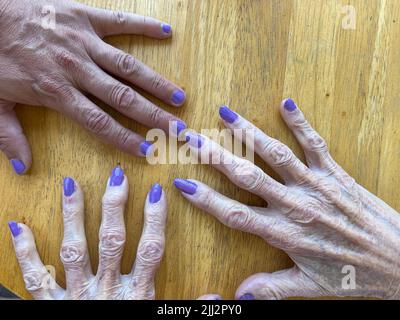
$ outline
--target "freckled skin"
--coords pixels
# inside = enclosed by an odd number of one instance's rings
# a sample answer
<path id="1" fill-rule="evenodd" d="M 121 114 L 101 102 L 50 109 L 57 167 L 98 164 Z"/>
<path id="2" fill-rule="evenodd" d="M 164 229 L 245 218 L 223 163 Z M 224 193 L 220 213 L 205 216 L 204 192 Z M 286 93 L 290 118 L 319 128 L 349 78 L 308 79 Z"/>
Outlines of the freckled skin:
<path id="1" fill-rule="evenodd" d="M 331 158 L 325 142 L 308 123 L 303 114 L 292 101 L 285 109 L 285 100 L 280 109 L 283 118 L 301 145 L 306 155 L 307 165 L 303 164 L 286 145 L 270 137 L 239 115 L 235 121 L 223 121 L 229 129 L 249 129 L 253 131 L 255 139 L 255 152 L 282 177 L 284 183 L 280 183 L 271 178 L 255 165 L 235 156 L 215 143 L 203 137 L 204 144 L 200 150 L 192 148 L 200 156 L 212 159 L 225 159 L 225 164 L 211 164 L 238 186 L 263 198 L 268 202 L 268 207 L 262 208 L 246 206 L 224 196 L 199 181 L 189 180 L 197 186 L 196 193 L 192 194 L 181 192 L 183 196 L 195 205 L 213 215 L 227 226 L 260 236 L 270 244 L 284 250 L 291 258 L 295 264 L 293 268 L 270 274 L 266 273 L 254 275 L 242 283 L 236 293 L 236 299 L 251 297 L 257 299 L 282 299 L 290 297 L 311 297 L 334 296 L 373 297 L 387 299 L 400 299 L 400 217 L 399 213 L 359 185 Z M 349 282 L 349 270 L 354 270 L 354 283 Z M 245 133 L 241 138 L 245 141 Z"/>
<path id="2" fill-rule="evenodd" d="M 142 236 L 139 245 L 135 264 L 130 274 L 121 276 L 120 267 L 126 235 L 123 214 L 128 195 L 128 184 L 127 179 L 125 175 L 123 181 L 119 186 L 111 186 L 109 179 L 103 201 L 102 222 L 99 237 L 99 264 L 97 274 L 92 272 L 84 229 L 84 207 L 83 194 L 80 187 L 76 182 L 74 192 L 70 195 L 64 193 L 63 198 L 64 236 L 60 252 L 60 258 L 64 266 L 66 279 L 66 289 L 59 287 L 52 276 L 46 270 L 36 250 L 34 238 L 30 229 L 24 224 L 17 224 L 22 231 L 13 237 L 14 248 L 20 265 L 27 290 L 31 293 L 34 299 L 43 300 L 61 300 L 65 299 L 80 300 L 150 300 L 155 298 L 154 277 L 164 254 L 165 238 L 165 229 L 167 213 L 167 202 L 163 191 L 158 190 L 157 202 L 151 202 L 148 195 L 145 204 L 145 223 Z"/>
<path id="3" fill-rule="evenodd" d="M 16 103 L 38 106 L 44 106 L 58 111 L 77 122 L 101 140 L 129 154 L 144 157 L 142 145 L 144 138 L 121 125 L 86 97 L 88 93 L 102 101 L 126 116 L 152 128 L 160 128 L 168 133 L 169 123 L 180 119 L 154 105 L 130 86 L 134 85 L 155 96 L 167 104 L 178 107 L 184 104 L 186 95 L 179 87 L 132 56 L 104 42 L 103 38 L 110 35 L 125 34 L 137 34 L 162 40 L 172 37 L 172 31 L 165 32 L 162 21 L 125 12 L 116 12 L 94 8 L 69 0 L 0 0 L 0 133 L 1 139 L 0 148 L 7 156 L 17 174 L 24 174 L 29 170 L 32 160 L 31 150 L 14 111 Z M 124 79 L 129 85 L 117 80 Z M 187 127 L 181 120 L 180 126 Z"/>

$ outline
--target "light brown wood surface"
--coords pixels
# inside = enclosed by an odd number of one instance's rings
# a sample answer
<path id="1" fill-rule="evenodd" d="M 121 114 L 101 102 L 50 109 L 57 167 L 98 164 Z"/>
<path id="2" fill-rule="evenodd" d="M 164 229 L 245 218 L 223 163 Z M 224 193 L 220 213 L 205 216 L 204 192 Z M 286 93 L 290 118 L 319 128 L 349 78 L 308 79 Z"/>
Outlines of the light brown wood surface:
<path id="1" fill-rule="evenodd" d="M 327 141 L 335 159 L 363 185 L 400 211 L 400 103 L 400 36 L 400 0 L 296 0 L 112 0 L 87 0 L 87 4 L 104 8 L 123 10 L 151 16 L 170 22 L 174 31 L 173 40 L 157 41 L 135 36 L 114 37 L 107 41 L 137 57 L 186 89 L 188 96 L 187 104 L 180 110 L 164 107 L 184 119 L 194 129 L 222 127 L 219 122 L 218 106 L 228 104 L 268 133 L 286 143 L 303 159 L 302 152 L 279 116 L 277 108 L 282 99 L 289 96 L 297 101 L 309 120 Z M 192 299 L 206 293 L 220 293 L 226 298 L 232 298 L 237 287 L 246 277 L 258 272 L 271 272 L 290 266 L 292 261 L 282 252 L 273 248 L 257 237 L 230 230 L 184 200 L 171 184 L 175 177 L 199 179 L 226 195 L 252 205 L 263 205 L 261 200 L 235 187 L 223 176 L 207 166 L 193 165 L 148 165 L 145 160 L 133 158 L 103 144 L 65 117 L 47 109 L 21 106 L 17 110 L 32 147 L 34 161 L 30 174 L 17 178 L 2 155 L 0 170 L 0 282 L 23 298 L 28 298 L 12 247 L 6 221 L 15 220 L 26 222 L 33 230 L 43 263 L 57 267 L 57 282 L 64 286 L 64 272 L 58 256 L 63 230 L 60 206 L 63 176 L 72 176 L 81 183 L 86 195 L 86 227 L 92 263 L 96 270 L 101 201 L 109 171 L 120 162 L 130 181 L 130 196 L 126 211 L 127 241 L 122 269 L 125 274 L 130 271 L 141 232 L 144 200 L 151 183 L 160 182 L 165 188 L 169 202 L 169 215 L 167 235 L 167 250 L 156 280 L 157 299 Z M 343 28 L 343 5 L 355 6 L 357 20 L 355 30 Z M 128 127 L 145 134 L 146 128 L 107 108 L 112 115 Z M 257 163 L 272 173 L 258 158 Z"/>

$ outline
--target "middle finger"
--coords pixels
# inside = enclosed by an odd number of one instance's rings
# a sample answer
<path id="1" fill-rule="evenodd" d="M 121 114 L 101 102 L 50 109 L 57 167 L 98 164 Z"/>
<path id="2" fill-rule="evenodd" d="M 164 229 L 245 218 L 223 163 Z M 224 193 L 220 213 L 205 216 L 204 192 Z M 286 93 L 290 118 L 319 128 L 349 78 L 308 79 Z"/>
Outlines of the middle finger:
<path id="1" fill-rule="evenodd" d="M 124 210 L 128 195 L 128 182 L 123 170 L 118 165 L 113 171 L 109 179 L 106 191 L 103 198 L 103 207 L 102 220 L 99 237 L 100 241 L 99 246 L 99 264 L 97 276 L 99 282 L 100 292 L 106 292 L 112 288 L 120 286 L 120 266 L 125 242 L 126 234 L 124 220 Z"/>

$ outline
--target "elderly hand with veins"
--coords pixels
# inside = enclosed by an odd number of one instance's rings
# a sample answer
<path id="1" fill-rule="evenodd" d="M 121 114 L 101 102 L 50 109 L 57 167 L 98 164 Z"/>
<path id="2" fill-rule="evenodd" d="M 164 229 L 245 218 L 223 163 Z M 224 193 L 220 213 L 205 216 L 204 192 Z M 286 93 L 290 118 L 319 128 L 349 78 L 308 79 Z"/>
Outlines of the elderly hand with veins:
<path id="1" fill-rule="evenodd" d="M 8 158 L 17 174 L 25 174 L 31 165 L 32 159 L 30 148 L 14 110 L 16 103 L 31 105 L 41 105 L 57 110 L 77 122 L 100 139 L 131 155 L 145 157 L 151 145 L 143 137 L 124 127 L 86 97 L 86 93 L 96 97 L 122 114 L 147 126 L 168 131 L 171 120 L 177 123 L 175 130 L 177 134 L 186 127 L 184 122 L 155 105 L 129 86 L 118 80 L 120 78 L 140 88 L 170 105 L 178 107 L 185 102 L 185 94 L 182 89 L 127 53 L 113 47 L 102 40 L 106 36 L 121 34 L 136 34 L 158 39 L 169 39 L 172 34 L 171 26 L 155 19 L 124 12 L 117 12 L 94 8 L 68 0 L 0 0 L 0 148 Z M 54 29 L 51 21 L 53 12 L 55 14 Z"/>
<path id="2" fill-rule="evenodd" d="M 109 178 L 103 202 L 102 222 L 99 237 L 99 262 L 97 274 L 93 274 L 89 258 L 84 228 L 84 207 L 83 194 L 79 185 L 72 178 L 65 178 L 64 183 L 63 206 L 64 230 L 64 237 L 60 254 L 65 269 L 66 285 L 65 290 L 58 286 L 48 273 L 37 252 L 32 232 L 26 225 L 14 222 L 9 223 L 16 254 L 21 268 L 27 289 L 35 299 L 52 299 L 56 300 L 69 299 L 85 300 L 90 299 L 99 299 L 146 300 L 155 298 L 154 277 L 163 256 L 165 241 L 165 230 L 167 211 L 167 201 L 161 186 L 157 183 L 151 188 L 145 203 L 145 213 L 144 226 L 134 267 L 129 275 L 120 275 L 120 266 L 125 242 L 124 207 L 128 197 L 128 181 L 121 167 L 116 167 Z"/>
<path id="3" fill-rule="evenodd" d="M 303 114 L 292 100 L 283 101 L 280 111 L 283 118 L 304 150 L 308 166 L 301 162 L 286 145 L 268 136 L 249 122 L 225 106 L 220 109 L 220 115 L 229 129 L 244 129 L 241 139 L 245 141 L 245 135 L 254 132 L 254 148 L 256 153 L 283 178 L 284 184 L 273 179 L 251 162 L 235 156 L 214 142 L 205 137 L 189 132 L 187 136 L 191 150 L 200 156 L 215 160 L 213 166 L 227 176 L 237 186 L 261 197 L 268 203 L 267 207 L 251 207 L 226 197 L 199 181 L 178 179 L 174 183 L 188 201 L 213 215 L 227 226 L 260 236 L 270 244 L 285 251 L 295 263 L 294 267 L 278 272 L 257 274 L 244 281 L 236 291 L 236 298 L 244 300 L 263 299 L 281 299 L 291 297 L 311 297 L 334 296 L 373 297 L 388 299 L 400 299 L 400 216 L 394 209 L 356 183 L 332 158 L 324 141 L 307 122 Z M 347 273 L 342 272 L 347 265 L 355 268 L 355 287 L 342 286 L 342 282 Z"/>

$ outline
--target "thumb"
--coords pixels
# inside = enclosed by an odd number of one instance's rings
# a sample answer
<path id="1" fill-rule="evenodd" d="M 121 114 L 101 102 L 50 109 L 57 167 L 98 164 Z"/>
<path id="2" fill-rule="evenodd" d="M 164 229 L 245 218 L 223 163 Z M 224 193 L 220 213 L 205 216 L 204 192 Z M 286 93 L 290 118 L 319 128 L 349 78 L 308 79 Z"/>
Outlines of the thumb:
<path id="1" fill-rule="evenodd" d="M 14 110 L 15 104 L 4 100 L 0 100 L 0 149 L 8 158 L 15 172 L 19 175 L 25 174 L 30 167 L 32 162 L 32 157 L 30 148 L 19 121 Z"/>
<path id="2" fill-rule="evenodd" d="M 273 273 L 262 273 L 251 276 L 241 284 L 236 293 L 236 299 L 241 300 L 278 300 L 293 297 L 316 297 L 323 296 L 323 290 L 300 270 L 296 267 L 280 271 Z"/>

